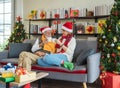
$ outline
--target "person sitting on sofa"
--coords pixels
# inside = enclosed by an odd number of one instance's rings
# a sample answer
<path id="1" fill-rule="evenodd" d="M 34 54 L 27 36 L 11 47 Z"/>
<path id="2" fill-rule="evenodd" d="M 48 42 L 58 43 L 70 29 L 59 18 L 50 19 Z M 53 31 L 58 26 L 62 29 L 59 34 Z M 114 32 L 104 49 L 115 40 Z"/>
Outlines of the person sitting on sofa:
<path id="1" fill-rule="evenodd" d="M 34 44 L 31 50 L 33 51 L 31 52 L 35 52 L 38 51 L 42 49 L 45 51 L 45 50 L 51 53 L 55 53 L 55 44 L 54 40 L 56 40 L 52 38 L 52 29 L 46 26 L 41 28 L 40 29 L 41 33 L 42 31 L 42 37 L 41 35 L 40 40 L 38 37 Z"/>
<path id="2" fill-rule="evenodd" d="M 31 51 L 34 53 L 24 51 L 20 53 L 18 61 L 18 65 L 19 67 L 23 67 L 27 69 L 29 71 L 31 71 L 31 65 L 37 63 L 37 59 L 40 57 L 43 57 L 46 53 L 50 52 L 51 53 L 55 53 L 55 41 L 54 43 L 51 33 L 52 35 L 52 29 L 49 27 L 43 27 L 39 30 L 42 32 L 42 36 L 41 39 L 39 38 L 38 37 L 33 45 Z"/>
<path id="3" fill-rule="evenodd" d="M 73 23 L 71 22 L 65 22 L 67 23 L 63 24 L 62 29 L 62 36 L 57 40 L 56 41 L 56 46 L 57 52 L 54 54 L 47 54 L 43 57 L 42 58 L 40 57 L 39 56 L 38 63 L 40 66 L 52 66 L 54 65 L 57 66 L 62 66 L 70 70 L 73 70 L 74 66 L 73 63 L 71 63 L 73 56 L 76 45 L 76 41 L 74 37 L 73 36 L 72 31 L 73 33 Z"/>

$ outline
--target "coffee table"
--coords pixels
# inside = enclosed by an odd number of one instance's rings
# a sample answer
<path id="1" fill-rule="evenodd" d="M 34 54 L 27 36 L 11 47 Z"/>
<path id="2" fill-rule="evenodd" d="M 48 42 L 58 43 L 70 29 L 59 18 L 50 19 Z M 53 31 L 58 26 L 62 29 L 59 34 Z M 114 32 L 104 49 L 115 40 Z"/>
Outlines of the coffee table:
<path id="1" fill-rule="evenodd" d="M 41 88 L 41 82 L 42 78 L 43 78 L 49 75 L 49 73 L 43 72 L 38 72 L 36 75 L 36 79 L 31 80 L 24 82 L 19 83 L 15 82 L 7 82 L 6 84 L 6 88 L 10 88 L 10 84 L 12 86 L 20 87 L 23 86 L 28 83 L 31 83 L 35 81 L 38 81 L 38 88 Z"/>

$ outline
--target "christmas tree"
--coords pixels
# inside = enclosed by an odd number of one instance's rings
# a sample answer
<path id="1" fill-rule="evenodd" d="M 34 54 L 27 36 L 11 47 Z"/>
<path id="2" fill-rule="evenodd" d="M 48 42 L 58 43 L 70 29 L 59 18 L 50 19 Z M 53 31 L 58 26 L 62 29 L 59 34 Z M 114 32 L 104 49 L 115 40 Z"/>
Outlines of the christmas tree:
<path id="1" fill-rule="evenodd" d="M 100 27 L 101 25 L 103 32 L 103 33 L 99 35 L 98 40 L 98 50 L 101 51 L 101 70 L 104 71 L 116 72 L 120 72 L 120 0 L 115 0 L 114 3 L 114 4 L 111 10 L 109 18 L 107 18 L 105 24 L 99 24 Z"/>
<path id="2" fill-rule="evenodd" d="M 8 38 L 9 43 L 20 43 L 24 41 L 24 39 L 28 38 L 27 37 L 26 33 L 24 29 L 24 25 L 22 24 L 20 16 L 18 16 L 17 19 L 16 24 L 15 22 L 14 30 L 9 39 Z"/>

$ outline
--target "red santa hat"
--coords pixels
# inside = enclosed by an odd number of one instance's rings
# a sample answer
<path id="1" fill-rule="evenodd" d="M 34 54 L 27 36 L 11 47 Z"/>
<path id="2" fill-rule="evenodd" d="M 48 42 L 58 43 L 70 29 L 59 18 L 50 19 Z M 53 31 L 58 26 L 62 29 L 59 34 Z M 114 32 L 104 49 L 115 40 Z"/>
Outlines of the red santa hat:
<path id="1" fill-rule="evenodd" d="M 71 22 L 65 22 L 67 23 L 63 24 L 62 29 L 67 31 L 71 33 L 73 32 L 73 23 Z"/>
<path id="2" fill-rule="evenodd" d="M 45 31 L 51 30 L 53 30 L 49 27 L 48 26 L 40 28 L 40 30 L 43 34 Z"/>

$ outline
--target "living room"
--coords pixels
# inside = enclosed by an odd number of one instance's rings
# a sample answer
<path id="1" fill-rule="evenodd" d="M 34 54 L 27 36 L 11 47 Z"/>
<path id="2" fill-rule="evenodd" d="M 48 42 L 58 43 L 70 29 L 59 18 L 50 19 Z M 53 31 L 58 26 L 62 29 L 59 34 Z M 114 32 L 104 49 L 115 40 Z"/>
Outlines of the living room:
<path id="1" fill-rule="evenodd" d="M 5 40 L 9 39 L 10 36 L 14 34 L 17 28 L 16 24 L 19 20 L 23 23 L 25 31 L 27 34 L 27 39 L 34 40 L 42 33 L 38 30 L 44 25 L 49 26 L 55 30 L 55 32 L 54 36 L 58 38 L 61 34 L 62 32 L 60 31 L 63 24 L 68 21 L 72 21 L 74 24 L 73 29 L 75 29 L 73 32 L 74 37 L 78 40 L 80 40 L 76 43 L 80 45 L 75 47 L 83 49 L 85 49 L 86 46 L 93 49 L 93 47 L 96 51 L 96 53 L 92 54 L 85 57 L 89 59 L 86 61 L 92 60 L 96 61 L 97 65 L 93 65 L 96 63 L 92 62 L 87 62 L 88 65 L 84 66 L 82 66 L 82 70 L 77 67 L 72 71 L 67 70 L 65 69 L 47 68 L 35 66 L 32 67 L 32 69 L 42 71 L 48 72 L 49 74 L 50 75 L 46 78 L 48 79 L 43 80 L 43 88 L 48 88 L 49 86 L 53 86 L 50 88 L 71 88 L 75 87 L 78 88 L 84 86 L 84 88 L 118 88 L 120 87 L 115 87 L 112 85 L 117 85 L 120 83 L 114 78 L 115 79 L 110 79 L 110 84 L 105 81 L 110 78 L 108 78 L 103 77 L 106 75 L 110 76 L 111 78 L 115 76 L 115 77 L 119 77 L 119 75 L 118 75 L 120 71 L 119 67 L 120 67 L 119 61 L 120 51 L 119 30 L 120 32 L 119 19 L 119 0 L 105 0 L 107 1 L 99 0 L 86 0 L 84 1 L 80 0 L 70 1 L 66 0 L 62 1 L 58 0 L 59 1 L 53 0 L 46 0 L 42 1 L 38 0 L 8 0 L 8 2 L 12 2 L 11 5 L 11 17 L 8 18 L 10 22 L 11 26 L 6 30 L 8 31 L 9 29 L 9 33 L 5 33 L 7 31 L 3 29 L 0 30 L 1 36 L 0 40 L 1 44 L 0 47 L 2 47 L 0 52 L 4 51 L 6 44 Z M 1 65 L 5 65 L 6 61 L 12 63 L 12 60 L 13 60 L 15 66 L 18 61 L 17 60 L 9 59 L 11 58 L 17 58 L 20 56 L 15 57 L 9 56 L 7 57 L 7 54 L 3 53 L 0 53 L 0 59 L 7 58 L 10 60 L 0 60 Z M 77 57 L 79 58 L 83 58 L 86 53 L 89 53 L 84 50 L 84 54 L 83 52 Z M 94 59 L 99 57 L 100 54 L 100 59 L 101 63 L 99 67 L 99 62 L 98 59 Z M 77 55 L 76 53 L 82 51 L 75 49 L 75 56 Z M 36 82 L 31 85 L 35 87 L 36 87 L 37 83 Z M 7 1 L 3 0 L 2 4 L 7 3 Z M 19 46 L 16 46 L 12 45 L 12 47 L 16 48 Z M 102 51 L 102 55 L 100 52 L 98 56 L 98 51 Z M 5 19 L 8 19 L 4 18 L 2 24 L 4 24 Z M 8 50 L 8 55 L 12 52 Z M 93 67 L 95 66 L 100 68 L 98 71 L 98 68 Z M 1 25 L 4 29 L 5 25 Z M 116 28 L 116 31 L 111 30 Z M 3 17 L 4 17 L 3 13 L 1 13 Z M 111 24 L 115 24 L 117 26 L 115 26 Z M 6 42 L 10 44 L 10 41 Z M 11 47 L 7 48 L 7 49 L 11 49 Z M 20 35 L 18 33 L 17 37 Z M 82 45 L 84 47 L 79 47 Z M 106 73 L 101 73 L 101 72 L 105 72 Z M 103 58 L 107 58 L 106 60 Z M 90 63 L 92 63 L 92 67 Z M 28 44 L 28 41 L 24 41 L 27 42 Z M 29 43 L 33 42 L 30 41 Z M 82 76 L 81 74 L 82 71 Z M 57 76 L 60 75 L 59 77 Z M 63 85 L 65 86 L 60 86 Z"/>

